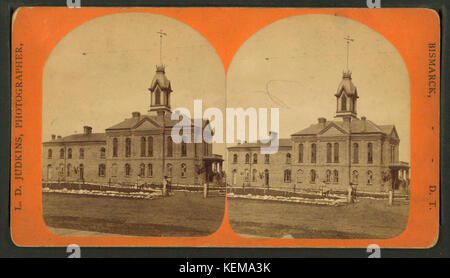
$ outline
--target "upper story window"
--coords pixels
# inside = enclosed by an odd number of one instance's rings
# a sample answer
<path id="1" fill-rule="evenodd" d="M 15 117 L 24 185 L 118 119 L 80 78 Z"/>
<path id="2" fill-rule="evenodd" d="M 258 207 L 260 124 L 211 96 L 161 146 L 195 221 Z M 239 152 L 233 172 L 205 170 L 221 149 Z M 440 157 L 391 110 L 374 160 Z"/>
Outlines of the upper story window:
<path id="1" fill-rule="evenodd" d="M 48 149 L 48 159 L 52 159 L 52 149 Z"/>
<path id="2" fill-rule="evenodd" d="M 373 162 L 373 147 L 372 143 L 368 143 L 367 148 L 367 160 L 368 158 L 367 162 L 368 164 L 372 164 Z"/>
<path id="3" fill-rule="evenodd" d="M 131 138 L 126 138 L 125 143 L 125 157 L 131 157 Z"/>
<path id="4" fill-rule="evenodd" d="M 233 163 L 236 163 L 234 164 L 238 163 L 238 155 L 237 154 L 233 154 Z"/>
<path id="5" fill-rule="evenodd" d="M 253 156 L 253 163 L 256 164 L 258 163 L 258 157 L 257 153 L 254 153 Z"/>
<path id="6" fill-rule="evenodd" d="M 313 143 L 311 146 L 311 163 L 316 163 L 317 159 L 317 153 L 316 144 Z"/>
<path id="7" fill-rule="evenodd" d="M 67 157 L 68 159 L 72 159 L 72 150 L 70 147 L 67 151 Z"/>
<path id="8" fill-rule="evenodd" d="M 334 161 L 335 163 L 339 163 L 339 143 L 334 143 Z"/>
<path id="9" fill-rule="evenodd" d="M 148 137 L 147 142 L 148 140 L 147 145 L 148 143 L 147 153 L 148 157 L 152 157 L 153 155 L 153 137 L 149 136 L 151 137 Z"/>
<path id="10" fill-rule="evenodd" d="M 79 159 L 84 159 L 85 155 L 84 150 L 85 149 L 81 148 L 79 150 Z"/>
<path id="11" fill-rule="evenodd" d="M 245 163 L 248 164 L 250 163 L 250 154 L 247 153 L 245 156 Z"/>
<path id="12" fill-rule="evenodd" d="M 61 148 L 60 151 L 60 159 L 64 159 L 65 157 L 65 153 L 64 148 Z"/>
<path id="13" fill-rule="evenodd" d="M 105 159 L 106 157 L 106 150 L 103 146 L 100 150 L 100 157 L 101 159 Z"/>
<path id="14" fill-rule="evenodd" d="M 187 156 L 187 145 L 183 140 L 181 143 L 181 156 Z"/>
<path id="15" fill-rule="evenodd" d="M 353 146 L 353 163 L 357 164 L 358 162 L 359 164 L 359 145 L 356 143 L 354 143 Z"/>
<path id="16" fill-rule="evenodd" d="M 140 142 L 141 143 L 140 150 L 140 155 L 141 157 L 145 157 L 146 155 L 146 148 L 147 146 L 146 139 L 145 137 L 141 137 Z"/>
<path id="17" fill-rule="evenodd" d="M 117 157 L 118 155 L 118 138 L 113 138 L 113 157 Z"/>
<path id="18" fill-rule="evenodd" d="M 289 164 L 291 163 L 291 155 L 292 154 L 288 153 L 286 155 L 286 163 Z"/>
<path id="19" fill-rule="evenodd" d="M 303 163 L 303 144 L 299 144 L 298 147 L 298 163 Z"/>
<path id="20" fill-rule="evenodd" d="M 332 145 L 331 143 L 327 143 L 327 147 L 326 152 L 327 163 L 331 163 L 332 161 Z"/>

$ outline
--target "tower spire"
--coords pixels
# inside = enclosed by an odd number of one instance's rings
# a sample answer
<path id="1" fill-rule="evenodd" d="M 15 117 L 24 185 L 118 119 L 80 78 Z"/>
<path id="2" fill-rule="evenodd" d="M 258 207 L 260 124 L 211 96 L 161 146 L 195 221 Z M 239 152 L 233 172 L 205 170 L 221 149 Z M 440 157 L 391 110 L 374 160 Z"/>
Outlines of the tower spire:
<path id="1" fill-rule="evenodd" d="M 160 38 L 160 63 L 162 66 L 162 40 L 163 36 L 167 36 L 167 33 L 164 33 L 162 29 L 158 32 L 156 33 L 159 34 Z"/>
<path id="2" fill-rule="evenodd" d="M 348 72 L 349 70 L 349 46 L 350 42 L 352 42 L 355 40 L 349 37 L 351 36 L 347 35 L 348 36 L 343 38 L 346 40 L 347 44 L 347 53 L 346 68 Z"/>

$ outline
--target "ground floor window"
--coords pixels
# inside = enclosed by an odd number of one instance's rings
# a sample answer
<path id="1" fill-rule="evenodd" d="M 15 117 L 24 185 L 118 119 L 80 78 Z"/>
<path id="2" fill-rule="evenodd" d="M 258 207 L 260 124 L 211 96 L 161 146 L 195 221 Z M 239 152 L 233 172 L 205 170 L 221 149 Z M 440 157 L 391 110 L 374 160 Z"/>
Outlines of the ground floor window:
<path id="1" fill-rule="evenodd" d="M 313 168 L 310 172 L 310 181 L 311 183 L 315 183 L 316 181 L 317 175 L 316 177 L 316 172 Z"/>
<path id="2" fill-rule="evenodd" d="M 258 176 L 257 171 L 256 169 L 253 169 L 252 177 L 252 181 L 255 182 L 257 181 L 257 174 Z"/>
<path id="3" fill-rule="evenodd" d="M 125 176 L 129 177 L 131 174 L 131 168 L 130 164 L 126 163 L 128 164 L 125 164 Z"/>
<path id="4" fill-rule="evenodd" d="M 297 183 L 302 183 L 303 175 L 303 170 L 299 169 L 297 172 Z"/>
<path id="5" fill-rule="evenodd" d="M 333 175 L 333 181 L 334 183 L 338 183 L 339 181 L 339 174 L 338 170 L 334 170 Z"/>
<path id="6" fill-rule="evenodd" d="M 106 165 L 104 164 L 100 164 L 98 170 L 98 176 L 101 177 L 105 177 L 106 171 Z"/>
<path id="7" fill-rule="evenodd" d="M 147 167 L 147 177 L 152 177 L 153 172 L 152 169 L 152 164 L 148 164 Z"/>
<path id="8" fill-rule="evenodd" d="M 139 175 L 140 177 L 144 177 L 145 175 L 145 165 L 146 164 L 142 163 L 140 165 L 140 171 Z"/>
<path id="9" fill-rule="evenodd" d="M 181 177 L 184 178 L 186 177 L 187 168 L 186 164 L 182 163 L 184 164 L 181 164 Z"/>
<path id="10" fill-rule="evenodd" d="M 372 171 L 369 170 L 367 173 L 367 184 L 370 185 L 373 183 L 373 175 Z"/>
<path id="11" fill-rule="evenodd" d="M 286 183 L 290 183 L 291 181 L 291 170 L 287 169 L 284 172 L 284 182 Z"/>
<path id="12" fill-rule="evenodd" d="M 354 170 L 352 174 L 352 183 L 354 184 L 358 184 L 358 171 Z"/>
<path id="13" fill-rule="evenodd" d="M 326 172 L 326 182 L 329 183 L 331 182 L 331 172 L 332 171 L 328 170 Z"/>

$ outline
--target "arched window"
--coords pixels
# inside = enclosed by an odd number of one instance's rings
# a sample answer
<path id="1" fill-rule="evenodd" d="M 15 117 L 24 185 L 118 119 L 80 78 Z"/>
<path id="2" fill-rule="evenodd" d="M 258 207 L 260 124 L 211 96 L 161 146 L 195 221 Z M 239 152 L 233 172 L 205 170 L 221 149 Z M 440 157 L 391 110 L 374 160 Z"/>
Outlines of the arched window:
<path id="1" fill-rule="evenodd" d="M 81 148 L 79 150 L 79 159 L 84 159 L 84 150 L 85 149 Z"/>
<path id="2" fill-rule="evenodd" d="M 140 165 L 140 170 L 139 177 L 145 177 L 145 165 L 146 164 L 142 163 Z"/>
<path id="3" fill-rule="evenodd" d="M 130 164 L 126 163 L 128 164 L 125 164 L 125 176 L 129 177 L 131 174 L 131 168 Z"/>
<path id="4" fill-rule="evenodd" d="M 61 148 L 60 151 L 60 159 L 64 159 L 65 157 L 65 153 L 64 148 Z"/>
<path id="5" fill-rule="evenodd" d="M 140 141 L 141 143 L 140 149 L 140 153 L 141 157 L 145 157 L 146 155 L 146 145 L 147 147 L 146 139 L 145 137 L 141 137 Z"/>
<path id="6" fill-rule="evenodd" d="M 327 170 L 326 173 L 326 182 L 329 183 L 331 182 L 331 170 Z"/>
<path id="7" fill-rule="evenodd" d="M 237 183 L 237 170 L 235 169 L 233 169 L 232 174 L 232 185 L 236 185 Z"/>
<path id="8" fill-rule="evenodd" d="M 311 146 L 311 163 L 316 163 L 317 153 L 316 146 L 317 145 L 313 143 Z"/>
<path id="9" fill-rule="evenodd" d="M 338 170 L 334 170 L 333 173 L 333 182 L 335 183 L 339 183 L 339 174 Z"/>
<path id="10" fill-rule="evenodd" d="M 113 138 L 113 157 L 117 157 L 118 155 L 118 140 L 117 138 Z"/>
<path id="11" fill-rule="evenodd" d="M 250 163 L 250 154 L 247 153 L 245 156 L 245 163 L 248 164 Z"/>
<path id="12" fill-rule="evenodd" d="M 148 146 L 147 151 L 148 157 L 152 157 L 153 155 L 153 137 L 148 137 Z"/>
<path id="13" fill-rule="evenodd" d="M 85 165 L 81 164 L 79 166 L 79 176 L 80 180 L 84 180 L 84 166 Z"/>
<path id="14" fill-rule="evenodd" d="M 52 178 L 52 166 L 53 165 L 49 164 L 47 166 L 47 180 L 51 180 Z"/>
<path id="15" fill-rule="evenodd" d="M 314 169 L 313 168 L 310 172 L 310 181 L 311 183 L 315 183 L 316 181 L 316 173 Z"/>
<path id="16" fill-rule="evenodd" d="M 131 138 L 126 138 L 125 143 L 125 156 L 127 157 L 131 157 Z"/>
<path id="17" fill-rule="evenodd" d="M 353 163 L 357 164 L 358 162 L 359 164 L 359 145 L 356 143 L 354 143 L 353 146 Z"/>
<path id="18" fill-rule="evenodd" d="M 286 169 L 285 171 L 284 169 L 284 182 L 286 183 L 290 183 L 291 181 L 291 171 L 290 169 Z"/>
<path id="19" fill-rule="evenodd" d="M 187 145 L 183 140 L 181 143 L 181 156 L 185 157 L 186 155 L 187 157 Z"/>
<path id="20" fill-rule="evenodd" d="M 234 164 L 238 163 L 238 155 L 237 154 L 233 154 L 233 163 L 236 163 Z"/>
<path id="21" fill-rule="evenodd" d="M 101 159 L 105 159 L 106 157 L 106 150 L 103 146 L 100 150 L 100 157 Z"/>
<path id="22" fill-rule="evenodd" d="M 270 163 L 270 154 L 265 154 L 265 163 L 268 164 Z"/>
<path id="23" fill-rule="evenodd" d="M 298 169 L 297 172 L 297 183 L 302 183 L 303 177 L 303 171 L 302 169 Z"/>
<path id="24" fill-rule="evenodd" d="M 335 143 L 334 146 L 334 161 L 335 163 L 339 163 L 339 143 Z"/>
<path id="25" fill-rule="evenodd" d="M 167 173 L 167 175 L 170 179 L 172 176 L 173 170 L 172 163 L 171 165 L 170 163 L 166 165 Z"/>
<path id="26" fill-rule="evenodd" d="M 48 159 L 52 159 L 52 149 L 48 149 Z"/>
<path id="27" fill-rule="evenodd" d="M 68 159 L 72 159 L 72 150 L 70 147 L 67 151 L 67 157 Z"/>
<path id="28" fill-rule="evenodd" d="M 106 173 L 106 165 L 104 164 L 99 164 L 98 172 L 98 176 L 101 177 L 105 177 Z"/>
<path id="29" fill-rule="evenodd" d="M 112 177 L 116 177 L 117 175 L 118 168 L 116 163 L 113 163 L 111 169 L 111 175 Z"/>
<path id="30" fill-rule="evenodd" d="M 72 168 L 70 163 L 68 164 L 67 165 L 67 177 L 70 177 Z"/>
<path id="31" fill-rule="evenodd" d="M 354 170 L 352 174 L 352 183 L 354 184 L 358 184 L 358 175 L 359 175 L 357 170 Z"/>
<path id="32" fill-rule="evenodd" d="M 288 153 L 286 155 L 286 163 L 289 164 L 291 163 L 291 155 L 292 154 Z"/>
<path id="33" fill-rule="evenodd" d="M 148 164 L 147 167 L 147 177 L 152 177 L 153 173 L 152 164 Z"/>
<path id="34" fill-rule="evenodd" d="M 167 137 L 167 155 L 168 157 L 172 157 L 173 153 L 173 142 L 171 136 Z"/>
<path id="35" fill-rule="evenodd" d="M 303 163 L 303 144 L 299 144 L 298 147 L 298 163 Z"/>
<path id="36" fill-rule="evenodd" d="M 257 153 L 254 153 L 253 156 L 253 164 L 257 164 L 258 162 L 258 157 Z"/>
<path id="37" fill-rule="evenodd" d="M 245 181 L 247 181 L 247 183 L 250 179 L 250 173 L 248 169 L 245 169 Z"/>
<path id="38" fill-rule="evenodd" d="M 61 178 L 64 177 L 65 168 L 63 163 L 62 162 L 59 166 L 59 173 Z"/>
<path id="39" fill-rule="evenodd" d="M 158 87 L 155 92 L 155 103 L 156 105 L 160 105 L 161 101 L 160 102 L 161 98 L 161 93 Z"/>
<path id="40" fill-rule="evenodd" d="M 367 162 L 368 164 L 372 164 L 373 162 L 373 147 L 372 143 L 368 143 L 367 148 L 367 160 L 368 158 Z"/>
<path id="41" fill-rule="evenodd" d="M 341 98 L 341 109 L 342 111 L 346 111 L 347 110 L 346 105 L 347 100 L 345 94 L 343 94 Z"/>
<path id="42" fill-rule="evenodd" d="M 332 161 L 332 145 L 331 143 L 327 143 L 327 151 L 326 149 L 327 155 L 327 163 L 331 163 Z"/>
<path id="43" fill-rule="evenodd" d="M 252 177 L 252 181 L 255 182 L 257 181 L 257 174 L 258 176 L 257 171 L 256 169 L 253 169 Z"/>
<path id="44" fill-rule="evenodd" d="M 367 184 L 370 185 L 372 184 L 373 180 L 373 175 L 372 171 L 369 170 L 367 173 Z"/>
<path id="45" fill-rule="evenodd" d="M 181 177 L 184 178 L 186 177 L 187 168 L 185 163 L 181 164 Z"/>

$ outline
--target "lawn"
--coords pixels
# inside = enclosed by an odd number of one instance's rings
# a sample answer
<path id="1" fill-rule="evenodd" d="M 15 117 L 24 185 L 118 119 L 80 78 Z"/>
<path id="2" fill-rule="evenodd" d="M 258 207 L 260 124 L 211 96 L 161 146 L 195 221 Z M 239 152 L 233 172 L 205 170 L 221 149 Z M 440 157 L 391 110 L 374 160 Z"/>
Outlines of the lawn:
<path id="1" fill-rule="evenodd" d="M 225 197 L 210 197 L 203 200 L 201 192 L 174 192 L 172 196 L 153 199 L 135 199 L 53 193 L 43 193 L 43 212 L 45 222 L 49 227 L 116 234 L 139 236 L 204 236 L 214 233 L 220 226 L 223 218 L 225 205 Z"/>
<path id="2" fill-rule="evenodd" d="M 232 229 L 240 235 L 250 237 L 270 237 L 281 238 L 285 237 L 302 238 L 333 238 L 337 239 L 360 238 L 391 238 L 397 236 L 405 229 L 409 212 L 409 203 L 405 200 L 398 200 L 390 207 L 385 199 L 379 200 L 359 198 L 357 203 L 340 206 L 321 206 L 280 202 L 271 202 L 255 200 L 228 198 L 228 215 Z"/>

